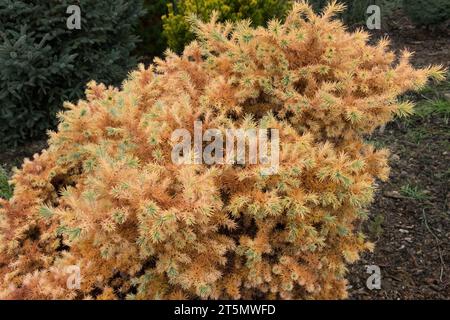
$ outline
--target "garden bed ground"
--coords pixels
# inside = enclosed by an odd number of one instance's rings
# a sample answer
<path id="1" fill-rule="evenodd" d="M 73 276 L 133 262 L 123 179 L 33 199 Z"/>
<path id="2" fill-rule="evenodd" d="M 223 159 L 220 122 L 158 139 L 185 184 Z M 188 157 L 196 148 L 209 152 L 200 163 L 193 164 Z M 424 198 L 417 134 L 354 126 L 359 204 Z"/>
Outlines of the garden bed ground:
<path id="1" fill-rule="evenodd" d="M 431 87 L 412 97 L 418 104 L 419 114 L 407 120 L 398 120 L 389 124 L 383 133 L 378 132 L 368 139 L 378 147 L 388 147 L 391 151 L 390 164 L 392 169 L 390 181 L 379 184 L 375 201 L 371 208 L 369 221 L 363 227 L 370 239 L 376 243 L 375 252 L 364 254 L 361 260 L 349 267 L 349 293 L 351 299 L 450 299 L 450 278 L 447 273 L 449 269 L 447 265 L 450 259 L 450 129 L 449 117 L 450 81 L 437 87 Z M 430 31 L 414 29 L 406 23 L 399 23 L 399 27 L 389 33 L 393 47 L 397 50 L 407 47 L 416 52 L 414 63 L 417 67 L 434 63 L 450 66 L 450 42 L 448 36 L 437 35 Z M 0 164 L 10 171 L 13 166 L 20 166 L 24 157 L 30 157 L 47 146 L 43 139 L 12 150 L 0 151 Z M 366 271 L 366 265 L 378 265 L 381 270 L 381 290 L 369 290 L 365 284 L 369 275 Z M 380 33 L 377 37 L 385 35 Z"/>
<path id="2" fill-rule="evenodd" d="M 450 202 L 450 134 L 449 123 L 438 115 L 422 118 L 416 117 L 409 121 L 391 123 L 382 134 L 378 133 L 371 138 L 374 144 L 380 147 L 388 147 L 391 151 L 390 163 L 391 167 L 391 174 L 388 182 L 379 184 L 375 201 L 370 210 L 370 218 L 363 229 L 376 244 L 375 252 L 364 254 L 363 258 L 350 268 L 349 276 L 350 284 L 350 298 L 358 299 L 450 299 L 450 289 L 447 263 L 450 259 L 450 218 L 449 214 Z M 381 290 L 369 290 L 366 286 L 366 280 L 369 276 L 366 265 L 378 265 L 381 270 Z"/>
<path id="3" fill-rule="evenodd" d="M 448 265 L 450 258 L 450 81 L 438 86 L 431 86 L 420 93 L 409 98 L 416 101 L 418 115 L 406 120 L 397 120 L 389 124 L 383 133 L 379 132 L 368 138 L 378 147 L 388 147 L 391 152 L 390 162 L 391 174 L 388 182 L 379 184 L 376 198 L 370 210 L 370 218 L 363 228 L 377 247 L 373 253 L 364 254 L 361 260 L 349 267 L 349 293 L 351 299 L 450 299 L 450 281 Z M 400 17 L 397 27 L 387 34 L 392 41 L 392 47 L 398 51 L 407 48 L 415 53 L 413 60 L 414 66 L 426 66 L 430 64 L 441 64 L 450 67 L 450 36 L 435 31 L 414 29 L 409 23 Z M 366 265 L 378 265 L 381 271 L 381 289 L 369 290 L 365 283 L 369 275 Z M 386 34 L 376 34 L 380 37 Z"/>

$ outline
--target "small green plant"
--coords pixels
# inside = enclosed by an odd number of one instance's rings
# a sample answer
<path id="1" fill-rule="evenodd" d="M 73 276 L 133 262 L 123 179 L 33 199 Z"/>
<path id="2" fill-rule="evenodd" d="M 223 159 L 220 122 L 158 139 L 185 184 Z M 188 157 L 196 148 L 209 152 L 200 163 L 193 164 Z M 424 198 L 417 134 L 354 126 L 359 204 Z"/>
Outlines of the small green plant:
<path id="1" fill-rule="evenodd" d="M 427 196 L 425 192 L 417 186 L 412 186 L 408 184 L 401 187 L 400 193 L 404 196 L 408 198 L 420 201 L 427 199 Z"/>
<path id="2" fill-rule="evenodd" d="M 368 143 L 372 145 L 373 145 L 374 148 L 378 150 L 381 149 L 385 148 L 386 147 L 386 143 L 382 141 L 376 140 L 370 140 L 370 139 L 366 141 Z"/>
<path id="3" fill-rule="evenodd" d="M 0 198 L 7 199 L 11 198 L 13 191 L 11 187 L 8 182 L 8 177 L 5 170 L 0 166 Z"/>
<path id="4" fill-rule="evenodd" d="M 431 101 L 427 101 L 424 103 L 417 105 L 415 113 L 421 117 L 427 117 L 433 115 L 443 117 L 447 122 L 450 117 L 450 101 L 442 99 L 438 99 Z"/>
<path id="5" fill-rule="evenodd" d="M 427 85 L 422 89 L 415 94 L 420 94 L 422 97 L 435 96 L 437 93 L 436 87 L 432 85 Z"/>
<path id="6" fill-rule="evenodd" d="M 378 214 L 370 221 L 368 225 L 368 229 L 370 233 L 373 237 L 378 238 L 382 235 L 383 231 L 384 216 L 382 214 Z"/>
<path id="7" fill-rule="evenodd" d="M 430 132 L 428 132 L 426 128 L 418 127 L 420 128 L 411 128 L 406 135 L 407 142 L 408 141 L 412 142 L 415 144 L 419 144 L 425 139 L 430 136 Z"/>

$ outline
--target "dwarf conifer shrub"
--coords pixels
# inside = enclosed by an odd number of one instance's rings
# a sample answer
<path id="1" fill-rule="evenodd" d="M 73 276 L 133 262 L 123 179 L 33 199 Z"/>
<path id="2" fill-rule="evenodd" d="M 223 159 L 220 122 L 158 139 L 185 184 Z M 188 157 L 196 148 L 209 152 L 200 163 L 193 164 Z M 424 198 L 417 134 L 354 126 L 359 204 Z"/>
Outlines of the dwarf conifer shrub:
<path id="1" fill-rule="evenodd" d="M 77 101 L 84 92 L 86 83 L 92 79 L 109 84 L 118 85 L 122 82 L 130 68 L 135 68 L 138 62 L 131 54 L 138 39 L 134 33 L 134 27 L 137 23 L 142 12 L 142 1 L 106 0 L 48 0 L 44 1 L 26 0 L 1 0 L 0 6 L 0 148 L 18 144 L 44 134 L 47 129 L 55 127 L 57 123 L 55 115 L 60 109 L 64 101 Z M 70 16 L 67 12 L 69 5 L 78 5 L 81 11 L 81 29 L 68 30 L 67 20 Z"/>
<path id="2" fill-rule="evenodd" d="M 0 212 L 0 297 L 5 298 L 127 298 L 131 299 L 220 298 L 328 299 L 346 297 L 346 265 L 357 260 L 361 251 L 374 249 L 356 226 L 367 216 L 366 207 L 373 199 L 375 179 L 388 179 L 387 150 L 376 150 L 361 137 L 396 116 L 411 113 L 412 104 L 395 99 L 407 90 L 424 87 L 428 78 L 443 79 L 442 69 L 436 67 L 414 70 L 408 62 L 410 55 L 406 50 L 394 65 L 395 55 L 387 49 L 388 41 L 384 39 L 374 46 L 368 45 L 368 34 L 362 31 L 348 33 L 341 22 L 332 17 L 344 8 L 333 1 L 319 16 L 304 2 L 294 4 L 285 22 L 273 21 L 265 28 L 252 28 L 249 21 L 221 24 L 216 22 L 217 14 L 207 23 L 192 21 L 199 40 L 190 44 L 181 56 L 171 53 L 148 68 L 142 66 L 130 75 L 120 90 L 91 82 L 86 93 L 87 99 L 75 104 L 67 103 L 57 131 L 50 134 L 49 148 L 25 163 L 12 179 L 16 189 L 10 201 L 2 200 Z M 171 160 L 173 130 L 184 128 L 192 133 L 195 120 L 202 121 L 203 129 L 251 128 L 278 129 L 280 141 L 280 169 L 272 175 L 261 175 L 262 164 L 242 165 L 176 165 Z M 68 266 L 78 266 L 82 278 L 79 289 L 66 287 Z"/>

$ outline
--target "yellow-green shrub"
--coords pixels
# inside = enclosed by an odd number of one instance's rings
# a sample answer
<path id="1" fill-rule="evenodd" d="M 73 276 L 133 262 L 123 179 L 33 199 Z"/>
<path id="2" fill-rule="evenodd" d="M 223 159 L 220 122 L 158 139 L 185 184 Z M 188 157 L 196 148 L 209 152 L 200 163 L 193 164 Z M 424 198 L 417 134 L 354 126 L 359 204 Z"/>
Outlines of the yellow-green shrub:
<path id="1" fill-rule="evenodd" d="M 218 21 L 235 21 L 243 19 L 251 19 L 253 26 L 260 26 L 265 25 L 271 18 L 283 18 L 287 10 L 292 4 L 293 0 L 176 0 L 168 4 L 168 14 L 163 16 L 163 23 L 164 35 L 167 40 L 168 47 L 178 53 L 183 51 L 184 46 L 196 38 L 190 27 L 188 20 L 191 15 L 195 15 L 199 18 L 205 20 L 209 19 L 214 10 L 218 11 Z"/>
<path id="2" fill-rule="evenodd" d="M 232 298 L 346 298 L 346 265 L 357 260 L 361 251 L 374 248 L 356 226 L 366 216 L 365 209 L 373 198 L 375 178 L 388 178 L 387 150 L 376 150 L 361 138 L 399 114 L 409 113 L 412 105 L 395 99 L 407 90 L 423 87 L 429 77 L 442 78 L 442 70 L 437 67 L 415 70 L 408 62 L 409 54 L 405 51 L 394 66 L 395 54 L 387 50 L 388 41 L 383 40 L 374 46 L 368 45 L 366 32 L 347 33 L 341 23 L 331 17 L 343 8 L 333 3 L 318 17 L 306 3 L 296 3 L 283 24 L 273 20 L 267 28 L 252 29 L 247 22 L 223 25 L 215 22 L 216 16 L 208 23 L 194 22 L 199 41 L 187 46 L 182 56 L 170 54 L 152 66 L 134 71 L 120 90 L 90 83 L 86 101 L 67 105 L 57 132 L 51 133 L 49 148 L 25 163 L 13 179 L 15 190 L 12 200 L 1 202 L 0 294 L 1 298 Z M 275 175 L 261 176 L 261 165 L 174 165 L 170 158 L 172 148 L 171 133 L 178 128 L 193 130 L 194 120 L 203 120 L 203 128 L 274 128 L 280 131 L 280 169 Z M 67 290 L 65 267 L 78 264 L 82 278 L 80 290 Z"/>

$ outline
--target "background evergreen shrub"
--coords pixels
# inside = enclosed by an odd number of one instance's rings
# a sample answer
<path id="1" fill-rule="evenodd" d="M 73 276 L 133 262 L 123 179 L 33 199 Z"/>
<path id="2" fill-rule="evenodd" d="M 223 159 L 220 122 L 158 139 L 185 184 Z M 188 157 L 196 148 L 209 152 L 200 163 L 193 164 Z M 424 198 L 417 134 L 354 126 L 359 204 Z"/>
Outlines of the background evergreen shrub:
<path id="1" fill-rule="evenodd" d="M 8 177 L 4 169 L 0 166 L 0 198 L 7 199 L 9 199 L 12 195 L 12 189 L 8 182 Z"/>
<path id="2" fill-rule="evenodd" d="M 118 85 L 137 61 L 131 54 L 138 40 L 134 33 L 134 26 L 138 23 L 142 10 L 142 0 L 84 0 L 80 1 L 56 0 L 37 1 L 25 0 L 1 0 L 0 6 L 0 146 L 15 145 L 28 139 L 41 135 L 56 123 L 56 113 L 65 101 L 75 101 L 82 96 L 86 83 L 92 79 L 112 85 Z M 68 30 L 67 19 L 70 15 L 66 13 L 67 7 L 76 4 L 81 7 L 81 30 Z"/>
<path id="3" fill-rule="evenodd" d="M 171 0 L 144 0 L 144 8 L 146 12 L 144 16 L 141 19 L 138 29 L 138 34 L 142 40 L 138 45 L 137 52 L 140 56 L 144 56 L 146 58 L 151 58 L 162 55 L 167 46 L 167 40 L 163 35 L 163 28 L 162 17 L 167 14 L 167 4 L 171 2 Z"/>
<path id="4" fill-rule="evenodd" d="M 439 24 L 448 20 L 450 20 L 450 0 L 403 0 L 404 9 L 413 22 L 418 25 L 427 25 L 425 26 L 435 25 Z"/>
<path id="5" fill-rule="evenodd" d="M 382 19 L 386 19 L 390 14 L 392 10 L 400 5 L 399 0 L 339 0 L 338 2 L 342 3 L 346 5 L 346 10 L 338 16 L 348 25 L 365 24 L 368 17 L 367 8 L 371 5 L 376 5 L 380 6 L 381 10 Z M 310 0 L 309 2 L 311 3 L 316 11 L 319 12 L 331 1 L 328 0 Z"/>

